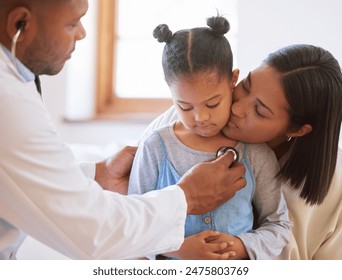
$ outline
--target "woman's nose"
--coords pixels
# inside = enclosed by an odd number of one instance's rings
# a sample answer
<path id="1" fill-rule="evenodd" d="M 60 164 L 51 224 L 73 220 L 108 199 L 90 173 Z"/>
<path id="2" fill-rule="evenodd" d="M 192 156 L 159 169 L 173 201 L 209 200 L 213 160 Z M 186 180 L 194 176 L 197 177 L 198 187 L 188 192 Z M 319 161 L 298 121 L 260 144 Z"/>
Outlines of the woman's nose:
<path id="1" fill-rule="evenodd" d="M 244 109 L 243 103 L 240 99 L 239 101 L 236 101 L 232 104 L 231 109 L 232 114 L 233 114 L 238 117 L 240 118 L 244 117 L 244 116 L 246 112 L 245 107 Z"/>

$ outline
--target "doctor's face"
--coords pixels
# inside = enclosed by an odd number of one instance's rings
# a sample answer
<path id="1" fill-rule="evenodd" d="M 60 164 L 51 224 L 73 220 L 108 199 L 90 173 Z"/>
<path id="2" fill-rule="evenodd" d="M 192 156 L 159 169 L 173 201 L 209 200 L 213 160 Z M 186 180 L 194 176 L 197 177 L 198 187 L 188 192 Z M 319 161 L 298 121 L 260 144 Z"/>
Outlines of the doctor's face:
<path id="1" fill-rule="evenodd" d="M 22 61 L 30 70 L 36 74 L 54 75 L 61 71 L 66 61 L 71 58 L 71 55 L 75 48 L 76 42 L 84 38 L 86 34 L 81 22 L 81 20 L 88 8 L 88 2 L 85 0 L 71 0 L 69 1 L 57 1 L 49 5 L 44 5 L 44 9 L 37 7 L 34 15 L 36 16 L 35 21 L 37 30 L 36 35 L 25 51 Z"/>

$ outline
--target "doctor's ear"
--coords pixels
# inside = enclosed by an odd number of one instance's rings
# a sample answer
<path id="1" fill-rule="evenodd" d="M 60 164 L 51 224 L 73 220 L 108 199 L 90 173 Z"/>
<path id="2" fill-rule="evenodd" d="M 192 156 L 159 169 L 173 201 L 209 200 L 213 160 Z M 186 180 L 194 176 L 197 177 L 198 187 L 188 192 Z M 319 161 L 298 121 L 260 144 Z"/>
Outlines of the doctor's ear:
<path id="1" fill-rule="evenodd" d="M 9 37 L 12 40 L 14 36 L 18 31 L 19 30 L 21 31 L 21 35 L 19 36 L 18 41 L 23 37 L 24 32 L 29 26 L 29 21 L 31 17 L 31 12 L 25 7 L 18 7 L 11 10 L 8 15 L 7 22 L 6 30 Z"/>

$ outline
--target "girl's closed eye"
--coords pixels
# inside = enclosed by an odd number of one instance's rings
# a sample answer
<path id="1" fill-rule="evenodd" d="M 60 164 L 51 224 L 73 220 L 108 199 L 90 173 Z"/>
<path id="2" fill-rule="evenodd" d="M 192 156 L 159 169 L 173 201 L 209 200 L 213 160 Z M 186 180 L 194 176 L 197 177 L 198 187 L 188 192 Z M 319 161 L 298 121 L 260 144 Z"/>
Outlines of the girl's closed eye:
<path id="1" fill-rule="evenodd" d="M 206 106 L 209 108 L 214 108 L 220 105 L 220 101 L 218 102 L 217 102 L 214 104 L 207 104 Z"/>
<path id="2" fill-rule="evenodd" d="M 185 104 L 178 104 L 180 103 L 177 104 L 179 108 L 183 111 L 189 111 L 193 109 L 194 108 L 190 106 Z"/>
<path id="3" fill-rule="evenodd" d="M 207 106 L 205 107 L 212 109 L 210 108 L 215 108 L 219 106 L 221 102 L 223 97 L 221 96 L 223 95 L 218 95 L 214 97 L 207 101 L 205 105 Z"/>

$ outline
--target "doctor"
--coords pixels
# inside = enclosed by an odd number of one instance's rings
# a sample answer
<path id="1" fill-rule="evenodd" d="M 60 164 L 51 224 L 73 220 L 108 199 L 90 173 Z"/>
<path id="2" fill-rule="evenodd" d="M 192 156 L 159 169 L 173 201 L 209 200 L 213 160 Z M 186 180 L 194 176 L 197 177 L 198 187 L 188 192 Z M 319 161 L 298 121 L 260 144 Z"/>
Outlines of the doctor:
<path id="1" fill-rule="evenodd" d="M 144 196 L 125 196 L 104 190 L 91 178 L 95 178 L 103 187 L 117 189 L 125 184 L 129 168 L 121 165 L 128 157 L 132 160 L 135 152 L 134 148 L 127 148 L 112 158 L 88 168 L 88 179 L 82 172 L 68 147 L 58 135 L 38 92 L 40 88 L 36 75 L 55 75 L 61 70 L 75 48 L 75 43 L 86 36 L 80 20 L 87 10 L 88 4 L 86 0 L 0 0 L 0 194 L 0 259 L 14 259 L 18 248 L 28 234 L 56 250 L 72 258 L 83 259 L 114 259 L 133 258 L 150 254 L 157 254 L 178 249 L 183 242 L 185 214 L 196 214 L 206 212 L 231 197 L 245 185 L 243 166 L 238 164 L 231 168 L 227 168 L 233 160 L 232 154 L 228 154 L 213 162 L 197 165 L 180 180 L 179 184 L 160 191 L 152 192 Z M 217 249 L 225 249 L 226 243 L 219 243 Z M 226 258 L 225 254 L 217 254 L 217 259 Z"/>

